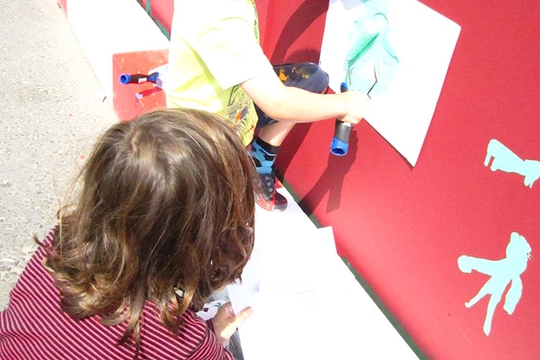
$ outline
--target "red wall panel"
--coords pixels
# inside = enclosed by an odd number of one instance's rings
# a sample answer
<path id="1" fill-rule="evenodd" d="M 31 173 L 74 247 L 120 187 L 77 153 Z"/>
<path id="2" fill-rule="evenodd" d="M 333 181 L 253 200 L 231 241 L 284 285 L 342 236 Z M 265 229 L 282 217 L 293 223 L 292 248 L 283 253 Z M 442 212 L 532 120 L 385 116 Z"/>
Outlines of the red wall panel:
<path id="1" fill-rule="evenodd" d="M 170 34 L 172 23 L 172 18 L 174 6 L 174 0 L 137 0 L 142 7 L 148 11 L 154 21 L 165 31 Z"/>
<path id="2" fill-rule="evenodd" d="M 540 54 L 540 3 L 533 1 L 509 4 L 483 1 L 474 2 L 431 0 L 424 3 L 463 26 L 439 102 L 417 166 L 413 168 L 365 122 L 354 129 L 350 152 L 344 159 L 328 155 L 333 128 L 332 122 L 298 126 L 286 141 L 279 165 L 286 178 L 307 208 L 311 209 L 322 224 L 334 226 L 339 252 L 347 258 L 372 287 L 425 353 L 433 359 L 534 359 L 540 351 L 537 308 L 540 291 L 535 285 L 540 279 L 540 269 L 533 258 L 522 276 L 523 294 L 513 314 L 509 315 L 502 308 L 504 297 L 495 311 L 491 333 L 487 337 L 482 330 L 489 295 L 469 309 L 464 306 L 490 278 L 480 273 L 463 274 L 457 266 L 457 259 L 464 254 L 494 260 L 503 258 L 512 231 L 524 235 L 534 252 L 540 241 L 539 213 L 536 208 L 540 202 L 540 182 L 530 188 L 525 187 L 521 176 L 487 169 L 483 164 L 489 140 L 496 138 L 524 159 L 540 159 L 539 132 L 540 95 L 538 61 Z M 282 49 L 267 42 L 271 58 L 280 61 L 293 61 L 295 54 L 317 52 L 323 30 L 319 17 L 311 16 L 314 21 L 306 26 L 306 32 L 290 41 L 284 56 Z M 271 28 L 267 28 L 266 40 L 283 36 L 282 26 L 292 17 L 291 13 L 275 12 Z M 287 7 L 294 10 L 306 5 L 307 1 L 287 1 Z M 328 0 L 313 0 L 308 4 L 318 10 Z"/>
<path id="3" fill-rule="evenodd" d="M 266 24 L 263 24 L 264 30 L 264 38 L 262 38 L 262 45 L 267 55 L 274 64 L 289 62 L 309 61 L 318 62 L 325 20 L 325 13 L 328 7 L 328 1 L 279 1 L 257 0 L 258 8 L 264 8 L 267 3 L 267 13 Z"/>

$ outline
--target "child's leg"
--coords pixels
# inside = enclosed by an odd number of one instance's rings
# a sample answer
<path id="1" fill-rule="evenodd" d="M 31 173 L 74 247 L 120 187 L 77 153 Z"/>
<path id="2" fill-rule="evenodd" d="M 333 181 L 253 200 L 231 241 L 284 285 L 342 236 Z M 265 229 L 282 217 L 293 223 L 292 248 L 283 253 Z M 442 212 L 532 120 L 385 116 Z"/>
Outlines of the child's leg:
<path id="1" fill-rule="evenodd" d="M 278 75 L 284 84 L 287 86 L 297 87 L 315 93 L 324 93 L 328 87 L 329 81 L 329 76 L 318 65 L 308 62 L 303 63 L 293 64 L 286 64 L 274 66 L 274 70 Z"/>
<path id="2" fill-rule="evenodd" d="M 274 66 L 274 70 L 285 86 L 300 88 L 304 90 L 316 93 L 324 93 L 328 87 L 329 81 L 328 74 L 322 70 L 319 66 L 313 63 L 306 62 L 297 64 L 287 64 Z M 287 128 L 282 125 L 282 127 L 276 127 L 275 130 L 262 132 L 266 133 L 263 137 L 266 141 L 278 146 L 281 144 L 287 133 L 291 130 L 293 125 Z M 267 115 L 259 108 L 255 105 L 259 120 L 256 128 L 261 131 L 270 125 L 278 122 Z M 278 128 L 286 133 L 284 135 L 276 130 Z"/>
<path id="3" fill-rule="evenodd" d="M 249 151 L 250 154 L 254 160 L 261 178 L 263 190 L 261 195 L 259 195 L 258 203 L 264 208 L 271 211 L 283 211 L 287 206 L 287 202 L 285 198 L 275 191 L 275 184 L 274 165 L 275 159 L 279 151 L 279 147 L 288 134 L 294 126 L 294 123 L 286 122 L 279 122 L 269 117 L 256 106 L 259 119 L 257 126 L 258 134 L 255 138 Z M 315 64 L 311 63 L 276 65 L 273 69 L 286 86 L 297 87 L 309 91 L 319 93 L 324 93 L 328 86 L 329 79 L 327 74 Z"/>
<path id="4" fill-rule="evenodd" d="M 278 65 L 273 68 L 275 72 L 286 86 L 297 87 L 315 93 L 324 93 L 328 87 L 329 81 L 328 75 L 316 64 L 307 62 L 308 63 Z M 259 120 L 257 125 L 258 133 L 258 137 L 270 144 L 274 146 L 280 146 L 283 141 L 294 125 L 294 123 L 281 123 L 271 118 L 256 106 L 256 110 L 258 115 Z"/>

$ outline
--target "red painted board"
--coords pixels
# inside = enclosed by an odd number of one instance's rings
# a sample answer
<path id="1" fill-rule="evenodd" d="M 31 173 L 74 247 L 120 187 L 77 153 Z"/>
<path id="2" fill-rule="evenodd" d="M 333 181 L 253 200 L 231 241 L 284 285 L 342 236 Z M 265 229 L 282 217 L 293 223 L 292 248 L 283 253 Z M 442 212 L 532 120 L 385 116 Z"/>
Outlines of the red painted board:
<path id="1" fill-rule="evenodd" d="M 149 51 L 113 54 L 113 103 L 114 109 L 121 121 L 127 121 L 142 113 L 153 109 L 165 107 L 166 103 L 165 94 L 163 90 L 148 82 L 141 84 L 129 84 L 125 85 L 121 84 L 119 79 L 122 74 L 148 74 L 151 70 L 168 63 L 168 50 L 155 50 Z M 140 100 L 135 94 L 140 94 Z"/>

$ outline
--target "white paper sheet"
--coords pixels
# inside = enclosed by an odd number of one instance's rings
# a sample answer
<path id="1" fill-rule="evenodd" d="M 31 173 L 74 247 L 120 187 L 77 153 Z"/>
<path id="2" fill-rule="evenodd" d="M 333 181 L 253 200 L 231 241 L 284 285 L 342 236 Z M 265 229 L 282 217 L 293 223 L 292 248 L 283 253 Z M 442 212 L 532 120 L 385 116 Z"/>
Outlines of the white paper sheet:
<path id="1" fill-rule="evenodd" d="M 331 0 L 327 15 L 319 65 L 330 75 L 330 87 L 336 92 L 340 92 L 340 84 L 345 81 L 351 90 L 359 90 L 370 95 L 364 118 L 397 150 L 414 166 L 417 161 L 437 103 L 452 55 L 460 32 L 460 26 L 415 0 Z"/>
<path id="2" fill-rule="evenodd" d="M 229 285 L 227 289 L 235 312 L 251 305 L 254 311 L 252 315 L 239 329 L 240 339 L 245 360 L 260 360 L 337 359 L 342 360 L 365 359 L 418 359 L 415 354 L 360 285 L 336 252 L 332 228 L 317 229 L 283 188 L 279 191 L 289 198 L 289 208 L 283 213 L 271 213 L 257 208 L 254 254 L 244 270 L 242 284 Z"/>

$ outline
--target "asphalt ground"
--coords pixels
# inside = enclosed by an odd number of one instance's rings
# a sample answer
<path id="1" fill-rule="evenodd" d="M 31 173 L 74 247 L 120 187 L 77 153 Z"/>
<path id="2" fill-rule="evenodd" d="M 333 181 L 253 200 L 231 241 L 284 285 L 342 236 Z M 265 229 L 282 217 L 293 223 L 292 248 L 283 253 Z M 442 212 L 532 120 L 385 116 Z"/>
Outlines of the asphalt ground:
<path id="1" fill-rule="evenodd" d="M 9 293 L 36 247 L 33 238 L 34 234 L 41 238 L 56 224 L 56 215 L 60 202 L 81 166 L 98 134 L 118 120 L 108 99 L 104 98 L 104 93 L 79 44 L 63 12 L 54 0 L 18 0 L 4 2 L 0 8 L 0 87 L 0 234 L 0 310 L 7 305 Z"/>

